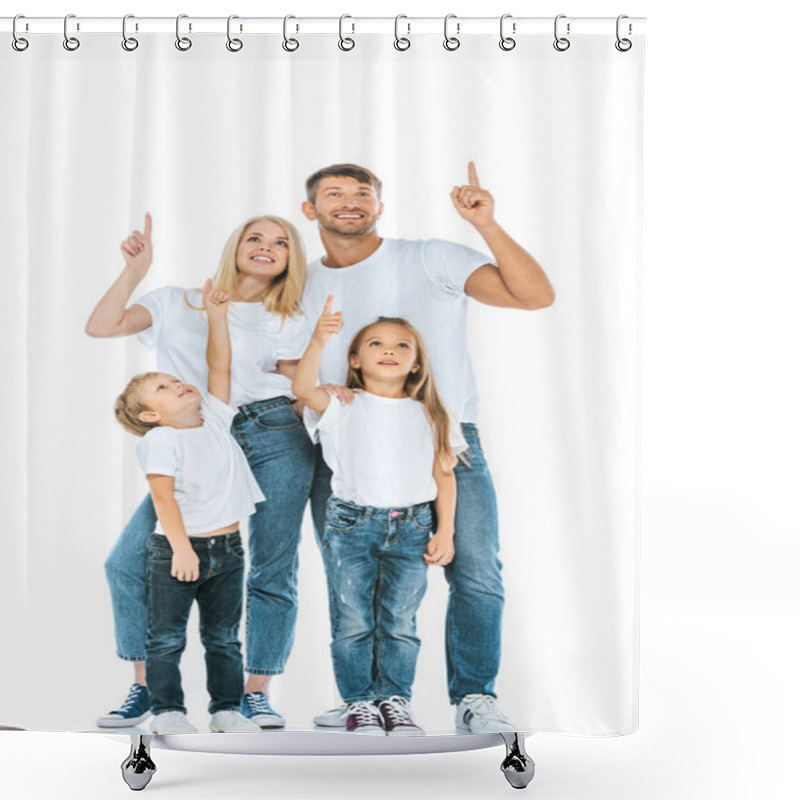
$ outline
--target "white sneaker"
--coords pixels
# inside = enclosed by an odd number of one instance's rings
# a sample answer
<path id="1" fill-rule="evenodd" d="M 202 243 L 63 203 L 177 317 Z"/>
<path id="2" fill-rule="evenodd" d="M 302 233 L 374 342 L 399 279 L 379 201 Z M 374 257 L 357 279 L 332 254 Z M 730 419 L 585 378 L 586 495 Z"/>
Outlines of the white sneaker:
<path id="1" fill-rule="evenodd" d="M 345 727 L 346 723 L 347 709 L 347 704 L 342 704 L 341 706 L 327 711 L 315 716 L 313 720 L 314 725 L 322 727 Z"/>
<path id="2" fill-rule="evenodd" d="M 511 724 L 494 697 L 483 694 L 469 694 L 464 697 L 458 705 L 456 711 L 456 725 L 457 729 L 476 734 L 508 732 L 513 732 L 517 729 Z"/>
<path id="3" fill-rule="evenodd" d="M 244 717 L 239 711 L 233 710 L 221 710 L 214 713 L 211 717 L 209 728 L 213 732 L 229 733 L 250 732 L 260 732 L 261 728 L 254 722 Z"/>
<path id="4" fill-rule="evenodd" d="M 183 712 L 175 711 L 168 711 L 154 715 L 151 725 L 151 731 L 156 734 L 173 734 L 196 733 L 198 732 L 196 728 L 192 726 L 187 717 Z"/>

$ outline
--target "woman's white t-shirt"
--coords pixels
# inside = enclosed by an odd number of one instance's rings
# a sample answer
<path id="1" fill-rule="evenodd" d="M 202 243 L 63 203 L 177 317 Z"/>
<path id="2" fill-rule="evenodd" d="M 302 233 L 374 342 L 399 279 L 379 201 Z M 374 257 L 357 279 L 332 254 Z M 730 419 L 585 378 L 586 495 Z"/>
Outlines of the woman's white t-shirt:
<path id="1" fill-rule="evenodd" d="M 231 376 L 231 406 L 236 406 L 280 396 L 294 398 L 291 392 L 291 379 L 274 371 L 279 360 L 297 360 L 303 355 L 311 333 L 303 316 L 282 320 L 279 314 L 266 311 L 262 303 L 232 302 L 228 316 L 232 355 Z M 138 335 L 140 340 L 147 348 L 156 350 L 158 370 L 173 375 L 203 391 L 207 388 L 208 374 L 206 355 L 208 328 L 206 312 L 195 310 L 202 307 L 202 293 L 197 289 L 186 290 L 172 285 L 153 290 L 136 301 L 150 312 L 153 324 Z M 186 298 L 194 307 L 187 305 Z"/>
<path id="2" fill-rule="evenodd" d="M 331 488 L 336 497 L 358 505 L 382 508 L 402 508 L 434 500 L 438 493 L 433 475 L 434 459 L 433 429 L 421 402 L 410 398 L 387 398 L 361 390 L 351 403 L 346 405 L 333 396 L 325 412 L 321 414 L 306 408 L 305 421 L 312 438 L 320 440 L 325 460 L 333 474 Z M 451 415 L 450 443 L 455 455 L 468 449 L 459 426 Z"/>
<path id="3" fill-rule="evenodd" d="M 174 477 L 174 495 L 180 509 L 187 535 L 197 535 L 211 532 L 248 518 L 255 510 L 255 504 L 265 499 L 251 471 L 243 451 L 230 433 L 230 426 L 237 410 L 210 395 L 203 395 L 200 411 L 204 424 L 196 428 L 177 428 L 162 426 L 150 430 L 137 445 L 137 455 L 145 474 L 165 475 Z M 164 532 L 159 520 L 156 530 L 159 534 Z"/>

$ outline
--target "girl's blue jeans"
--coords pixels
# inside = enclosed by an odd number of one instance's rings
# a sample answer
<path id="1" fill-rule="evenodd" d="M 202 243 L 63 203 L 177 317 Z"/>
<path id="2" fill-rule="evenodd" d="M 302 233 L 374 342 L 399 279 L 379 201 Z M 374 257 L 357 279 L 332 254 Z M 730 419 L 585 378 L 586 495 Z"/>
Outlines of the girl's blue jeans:
<path id="1" fill-rule="evenodd" d="M 247 578 L 246 635 L 246 670 L 252 674 L 271 675 L 282 673 L 292 646 L 297 612 L 297 590 L 298 548 L 302 519 L 314 472 L 314 449 L 300 419 L 294 411 L 288 398 L 279 397 L 242 406 L 232 424 L 232 433 L 243 449 L 266 500 L 256 506 L 256 512 L 250 519 L 248 544 L 250 567 Z M 126 661 L 144 660 L 147 623 L 145 584 L 148 538 L 155 528 L 156 516 L 149 494 L 135 512 L 106 561 L 106 573 L 111 593 L 118 656 Z"/>
<path id="2" fill-rule="evenodd" d="M 496 696 L 494 688 L 501 658 L 501 633 L 504 598 L 499 547 L 497 502 L 493 482 L 484 457 L 477 427 L 470 423 L 463 423 L 462 430 L 469 447 L 465 454 L 470 465 L 459 462 L 455 468 L 457 484 L 457 500 L 455 534 L 455 559 L 443 569 L 450 588 L 446 622 L 446 651 L 449 697 L 454 705 L 466 695 L 474 693 Z M 331 493 L 330 486 L 331 473 L 318 450 L 311 504 L 318 541 L 324 528 L 326 502 Z"/>
<path id="3" fill-rule="evenodd" d="M 427 566 L 423 558 L 433 527 L 431 503 L 392 509 L 359 506 L 332 496 L 328 501 L 322 545 L 328 585 L 332 641 L 331 650 L 336 681 L 343 700 L 347 703 L 369 700 L 379 701 L 396 695 L 410 699 L 420 644 L 416 634 L 416 615 L 427 585 Z"/>

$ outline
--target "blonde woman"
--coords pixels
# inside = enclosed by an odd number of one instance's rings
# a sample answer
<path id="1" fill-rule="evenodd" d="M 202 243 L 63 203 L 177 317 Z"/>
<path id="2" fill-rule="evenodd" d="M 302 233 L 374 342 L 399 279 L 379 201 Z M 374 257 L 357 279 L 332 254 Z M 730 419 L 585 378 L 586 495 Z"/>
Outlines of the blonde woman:
<path id="1" fill-rule="evenodd" d="M 329 296 L 295 376 L 292 389 L 308 409 L 313 435 L 318 434 L 325 460 L 332 471 L 332 494 L 327 504 L 322 546 L 329 591 L 333 665 L 339 691 L 346 705 L 345 730 L 359 734 L 420 735 L 425 732 L 413 721 L 409 704 L 420 643 L 415 630 L 415 615 L 426 589 L 428 565 L 444 566 L 453 560 L 456 484 L 453 470 L 459 454 L 468 446 L 440 399 L 434 381 L 426 348 L 418 332 L 404 318 L 382 317 L 358 331 L 349 347 L 346 386 L 353 391 L 352 401 L 345 403 L 316 385 L 322 351 L 331 337 L 342 329 L 342 313 L 332 313 L 333 297 Z"/>
<path id="2" fill-rule="evenodd" d="M 298 308 L 307 269 L 302 242 L 293 225 L 277 216 L 262 216 L 247 220 L 232 233 L 224 248 L 213 288 L 231 297 L 228 319 L 232 351 L 230 402 L 237 410 L 230 430 L 242 448 L 266 501 L 258 503 L 249 523 L 249 571 L 247 579 L 246 682 L 241 712 L 261 727 L 282 727 L 286 721 L 269 705 L 268 686 L 272 676 L 282 673 L 293 642 L 297 608 L 297 553 L 302 517 L 313 477 L 315 452 L 293 407 L 291 380 L 310 333 Z M 125 265 L 121 274 L 95 308 L 85 328 L 89 336 L 110 337 L 138 334 L 143 345 L 156 350 L 159 371 L 178 376 L 185 384 L 207 385 L 208 316 L 204 310 L 201 290 L 167 286 L 152 291 L 131 304 L 130 297 L 152 264 L 152 220 L 148 213 L 143 232 L 136 231 L 121 244 Z M 121 707 L 96 721 L 101 728 L 137 725 L 151 714 L 144 664 L 146 635 L 145 580 L 146 544 L 157 520 L 149 494 L 135 513 L 106 561 L 106 573 L 111 591 L 118 656 L 134 663 L 134 683 Z"/>

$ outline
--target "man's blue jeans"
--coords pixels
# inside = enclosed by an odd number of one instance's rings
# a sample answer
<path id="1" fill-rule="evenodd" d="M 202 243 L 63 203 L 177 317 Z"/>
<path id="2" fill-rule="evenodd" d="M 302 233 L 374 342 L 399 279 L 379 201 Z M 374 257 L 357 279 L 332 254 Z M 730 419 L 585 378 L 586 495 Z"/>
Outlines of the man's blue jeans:
<path id="1" fill-rule="evenodd" d="M 328 502 L 322 545 L 328 585 L 332 639 L 331 650 L 337 684 L 343 700 L 348 703 L 369 700 L 379 701 L 396 695 L 410 699 L 420 644 L 416 634 L 416 615 L 427 585 L 427 565 L 423 558 L 433 527 L 431 503 L 425 503 L 405 508 L 389 509 L 358 506 L 332 496 Z"/>
<path id="2" fill-rule="evenodd" d="M 153 533 L 148 540 L 147 589 L 148 627 L 146 650 L 146 674 L 153 712 L 180 711 L 186 713 L 179 666 L 186 643 L 187 623 L 194 600 L 198 603 L 200 635 L 205 651 L 207 687 L 210 696 L 209 713 L 239 708 L 243 691 L 242 658 L 238 632 L 242 611 L 242 588 L 244 569 L 244 553 L 239 532 L 215 537 L 191 537 L 190 542 L 200 561 L 198 580 L 187 582 L 171 577 L 172 551 L 166 536 Z"/>
<path id="3" fill-rule="evenodd" d="M 248 544 L 250 563 L 247 584 L 246 671 L 255 674 L 270 675 L 282 673 L 292 646 L 297 612 L 297 590 L 298 548 L 302 519 L 314 472 L 314 449 L 302 423 L 286 397 L 279 397 L 242 406 L 233 422 L 232 433 L 241 446 L 266 499 L 256 507 L 256 512 L 250 519 Z M 149 494 L 135 512 L 106 561 L 106 574 L 111 592 L 118 656 L 124 660 L 139 661 L 145 658 L 146 623 L 145 578 L 148 538 L 155 528 L 156 516 Z"/>
<path id="4" fill-rule="evenodd" d="M 457 484 L 457 500 L 455 534 L 455 558 L 444 570 L 450 586 L 446 624 L 446 649 L 449 696 L 452 704 L 457 704 L 465 695 L 474 693 L 495 695 L 494 686 L 499 667 L 501 651 L 501 633 L 504 596 L 499 556 L 498 515 L 494 486 L 481 447 L 478 429 L 473 423 L 463 423 L 462 430 L 469 447 L 465 454 L 470 466 L 459 462 L 455 468 Z M 330 482 L 331 474 L 318 448 L 315 477 L 311 500 L 316 533 L 324 530 L 325 504 L 331 493 Z"/>

